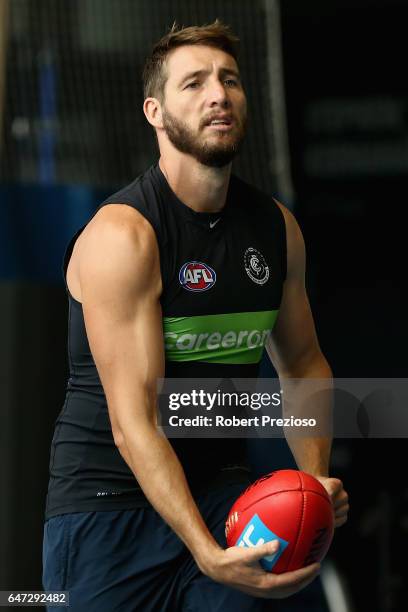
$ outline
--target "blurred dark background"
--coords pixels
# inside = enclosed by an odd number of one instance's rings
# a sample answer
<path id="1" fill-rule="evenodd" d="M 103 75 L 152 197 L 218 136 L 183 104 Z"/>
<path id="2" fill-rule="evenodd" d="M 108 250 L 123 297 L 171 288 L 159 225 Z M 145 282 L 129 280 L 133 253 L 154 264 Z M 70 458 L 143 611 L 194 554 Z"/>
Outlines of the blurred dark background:
<path id="1" fill-rule="evenodd" d="M 63 402 L 66 378 L 66 301 L 60 269 L 63 251 L 70 236 L 87 220 L 101 199 L 145 170 L 157 158 L 154 137 L 143 116 L 140 72 L 149 47 L 176 21 L 185 25 L 209 22 L 218 17 L 230 24 L 242 40 L 241 67 L 249 101 L 250 119 L 247 141 L 234 172 L 279 198 L 294 211 L 304 233 L 308 258 L 308 290 L 321 345 L 337 377 L 405 377 L 408 333 L 405 258 L 405 216 L 408 163 L 408 96 L 405 73 L 408 6 L 406 0 L 272 0 L 176 1 L 149 0 L 0 0 L 0 589 L 41 589 L 41 556 L 42 524 L 48 474 L 49 449 L 53 426 Z M 335 440 L 331 472 L 343 479 L 351 498 L 350 522 L 337 534 L 330 554 L 356 612 L 397 612 L 406 610 L 404 546 L 408 529 L 408 483 L 403 471 L 407 440 Z M 254 474 L 290 465 L 291 459 L 283 441 L 260 442 L 254 454 Z M 292 603 L 291 612 L 327 610 L 317 592 L 314 603 Z M 271 373 L 265 359 L 264 375 Z M 289 609 L 277 603 L 273 610 Z"/>

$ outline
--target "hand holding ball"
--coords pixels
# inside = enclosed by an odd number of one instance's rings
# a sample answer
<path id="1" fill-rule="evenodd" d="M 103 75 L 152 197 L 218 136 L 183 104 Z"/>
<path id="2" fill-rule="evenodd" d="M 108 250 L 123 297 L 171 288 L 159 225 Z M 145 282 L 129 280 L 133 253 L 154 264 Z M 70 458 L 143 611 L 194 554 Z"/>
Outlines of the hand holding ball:
<path id="1" fill-rule="evenodd" d="M 247 488 L 236 501 L 230 510 L 226 523 L 226 536 L 228 546 L 252 547 L 277 539 L 280 544 L 278 551 L 273 555 L 264 558 L 260 561 L 264 569 L 278 573 L 295 570 L 322 560 L 326 554 L 332 541 L 334 528 L 334 519 L 332 503 L 324 487 L 312 476 L 304 472 L 293 470 L 279 470 L 271 473 L 261 478 Z"/>

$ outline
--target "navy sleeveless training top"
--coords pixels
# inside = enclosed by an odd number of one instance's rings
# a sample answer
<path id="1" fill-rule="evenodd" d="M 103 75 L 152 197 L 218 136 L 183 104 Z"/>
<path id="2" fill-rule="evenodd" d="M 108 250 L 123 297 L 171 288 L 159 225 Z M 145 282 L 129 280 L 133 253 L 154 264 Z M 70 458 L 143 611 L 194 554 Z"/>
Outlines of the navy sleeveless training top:
<path id="1" fill-rule="evenodd" d="M 256 378 L 266 339 L 274 325 L 279 309 L 286 272 L 286 234 L 284 217 L 274 199 L 233 175 L 230 180 L 226 203 L 222 211 L 215 213 L 196 213 L 176 197 L 157 163 L 129 185 L 111 196 L 100 205 L 127 204 L 138 210 L 152 225 L 158 241 L 163 290 L 161 297 L 166 378 Z M 50 477 L 47 500 L 46 517 L 70 512 L 125 509 L 149 505 L 133 474 L 121 456 L 114 443 L 104 391 L 89 347 L 81 304 L 72 297 L 67 288 L 69 304 L 68 339 L 69 374 L 65 401 L 57 420 L 51 448 Z M 194 495 L 221 478 L 238 478 L 246 468 L 245 439 L 169 439 L 182 464 Z M 68 244 L 64 259 L 64 278 L 73 247 L 82 227 Z"/>

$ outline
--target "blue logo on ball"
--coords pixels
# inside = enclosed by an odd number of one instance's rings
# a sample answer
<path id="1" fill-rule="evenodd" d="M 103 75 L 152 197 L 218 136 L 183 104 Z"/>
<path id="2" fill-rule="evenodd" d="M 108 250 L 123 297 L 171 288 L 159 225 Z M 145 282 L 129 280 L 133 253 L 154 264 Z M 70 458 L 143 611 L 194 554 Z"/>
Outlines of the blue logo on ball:
<path id="1" fill-rule="evenodd" d="M 257 514 L 255 514 L 245 527 L 236 543 L 237 546 L 246 547 L 251 547 L 258 546 L 273 540 L 279 540 L 280 546 L 276 553 L 262 558 L 260 562 L 264 569 L 270 572 L 277 562 L 289 543 L 275 534 L 265 525 Z"/>

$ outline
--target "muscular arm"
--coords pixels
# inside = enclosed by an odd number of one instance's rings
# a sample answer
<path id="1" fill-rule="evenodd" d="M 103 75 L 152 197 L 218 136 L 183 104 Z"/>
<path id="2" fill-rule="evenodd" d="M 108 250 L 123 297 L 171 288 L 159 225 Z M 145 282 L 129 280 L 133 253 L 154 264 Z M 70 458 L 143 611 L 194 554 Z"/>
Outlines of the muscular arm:
<path id="1" fill-rule="evenodd" d="M 149 223 L 134 209 L 118 204 L 102 208 L 88 227 L 79 252 L 79 278 L 85 322 L 90 345 L 106 396 L 115 443 L 152 505 L 189 548 L 201 570 L 212 578 L 258 597 L 285 597 L 301 589 L 314 579 L 318 568 L 317 564 L 278 576 L 265 572 L 258 563 L 259 559 L 276 551 L 277 542 L 261 545 L 255 549 L 234 547 L 222 550 L 209 532 L 191 494 L 181 465 L 170 444 L 157 427 L 157 405 L 156 390 L 157 378 L 164 377 L 164 364 L 162 322 L 160 304 L 161 283 L 158 248 L 154 232 Z"/>
<path id="2" fill-rule="evenodd" d="M 267 344 L 267 351 L 282 383 L 284 394 L 293 406 L 299 403 L 300 399 L 310 392 L 312 381 L 306 379 L 332 379 L 332 372 L 320 348 L 317 337 L 305 286 L 305 247 L 300 229 L 294 217 L 284 206 L 280 205 L 285 218 L 287 241 L 287 276 L 284 286 L 282 300 L 277 321 Z M 328 476 L 331 441 L 330 436 L 324 437 L 306 438 L 286 432 L 287 440 L 299 468 L 316 476 Z M 327 406 L 319 406 L 322 410 L 326 409 L 329 414 L 331 397 L 327 392 L 326 397 Z M 290 381 L 297 379 L 296 384 Z"/>
<path id="3" fill-rule="evenodd" d="M 170 444 L 156 426 L 156 379 L 164 377 L 164 363 L 162 325 L 160 302 L 161 284 L 158 247 L 152 226 L 135 210 L 123 205 L 113 205 L 101 210 L 95 218 L 80 253 L 79 274 L 84 316 L 90 346 L 106 396 L 115 444 L 133 472 L 149 501 L 187 545 L 194 555 L 199 557 L 199 552 L 218 547 L 208 530 L 191 496 L 183 470 Z"/>
<path id="4" fill-rule="evenodd" d="M 278 319 L 267 346 L 268 353 L 278 373 L 286 397 L 294 407 L 305 406 L 306 410 L 317 410 L 329 432 L 332 399 L 331 386 L 332 372 L 319 346 L 305 286 L 305 246 L 299 226 L 291 213 L 284 207 L 280 205 L 285 218 L 287 241 L 287 277 L 284 285 L 283 296 Z M 330 435 L 317 437 L 306 437 L 292 434 L 286 430 L 285 434 L 293 455 L 299 468 L 315 476 L 323 484 L 332 500 L 334 511 L 335 526 L 339 527 L 346 522 L 349 508 L 348 496 L 340 480 L 329 477 L 329 464 L 332 439 Z M 311 400 L 309 407 L 306 402 L 309 396 Z"/>

